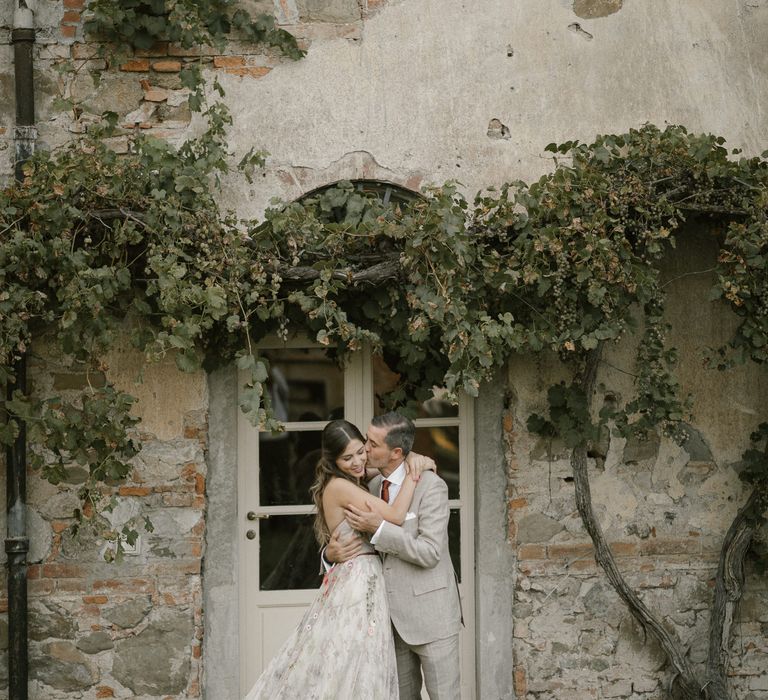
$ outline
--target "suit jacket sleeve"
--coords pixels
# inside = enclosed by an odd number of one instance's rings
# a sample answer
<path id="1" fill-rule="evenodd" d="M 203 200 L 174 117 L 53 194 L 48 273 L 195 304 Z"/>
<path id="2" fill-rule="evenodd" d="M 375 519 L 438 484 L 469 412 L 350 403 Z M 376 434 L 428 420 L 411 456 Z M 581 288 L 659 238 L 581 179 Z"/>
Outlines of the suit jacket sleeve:
<path id="1" fill-rule="evenodd" d="M 415 532 L 410 530 L 407 526 L 408 521 L 400 526 L 384 521 L 376 546 L 378 551 L 393 555 L 403 560 L 424 568 L 432 568 L 437 565 L 443 552 L 447 550 L 447 525 L 449 517 L 448 494 L 447 484 L 440 478 L 435 476 L 430 481 L 419 503 L 417 518 L 417 528 Z"/>

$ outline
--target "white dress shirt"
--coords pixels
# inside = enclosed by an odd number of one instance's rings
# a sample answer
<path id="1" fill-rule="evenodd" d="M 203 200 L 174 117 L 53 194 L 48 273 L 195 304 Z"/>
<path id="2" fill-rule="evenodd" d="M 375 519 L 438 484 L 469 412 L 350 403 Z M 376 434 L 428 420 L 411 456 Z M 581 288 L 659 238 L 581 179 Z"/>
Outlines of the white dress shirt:
<path id="1" fill-rule="evenodd" d="M 392 504 L 397 496 L 404 480 L 406 477 L 406 473 L 405 462 L 403 462 L 385 479 L 390 482 L 388 498 L 388 504 Z M 377 530 L 371 538 L 370 542 L 374 545 L 376 544 L 380 532 L 383 526 L 383 521 Z"/>

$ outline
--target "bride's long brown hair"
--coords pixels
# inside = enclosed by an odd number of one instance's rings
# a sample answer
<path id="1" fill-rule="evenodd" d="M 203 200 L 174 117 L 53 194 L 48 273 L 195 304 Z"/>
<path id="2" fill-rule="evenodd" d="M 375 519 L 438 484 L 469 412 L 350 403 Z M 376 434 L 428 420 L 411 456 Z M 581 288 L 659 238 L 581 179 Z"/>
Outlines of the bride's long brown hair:
<path id="1" fill-rule="evenodd" d="M 327 424 L 322 433 L 322 455 L 316 467 L 315 480 L 310 490 L 313 499 L 317 510 L 314 526 L 315 537 L 322 547 L 329 541 L 331 534 L 325 520 L 322 498 L 325 488 L 332 478 L 343 478 L 359 486 L 359 481 L 344 472 L 337 466 L 336 461 L 352 440 L 358 439 L 365 444 L 365 439 L 355 425 L 343 419 L 337 419 Z"/>

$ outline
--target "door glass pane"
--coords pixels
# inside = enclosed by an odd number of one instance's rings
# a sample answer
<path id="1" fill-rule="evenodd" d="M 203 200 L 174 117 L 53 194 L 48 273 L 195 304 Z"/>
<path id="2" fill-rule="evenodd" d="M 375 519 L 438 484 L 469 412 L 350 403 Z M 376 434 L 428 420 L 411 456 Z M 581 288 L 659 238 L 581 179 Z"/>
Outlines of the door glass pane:
<path id="1" fill-rule="evenodd" d="M 449 498 L 456 499 L 460 498 L 459 489 L 459 426 L 448 427 L 417 427 L 413 450 L 418 453 L 432 457 L 436 462 L 438 475 L 447 482 L 449 493 Z"/>
<path id="2" fill-rule="evenodd" d="M 276 418 L 282 421 L 325 421 L 335 418 L 343 417 L 343 402 L 344 390 L 343 371 L 318 348 L 305 348 L 301 349 L 275 349 L 262 351 L 261 355 L 270 362 L 270 380 L 268 388 Z"/>
<path id="3" fill-rule="evenodd" d="M 259 433 L 259 458 L 260 506 L 312 504 L 309 491 L 314 480 L 315 468 L 321 454 L 322 431 L 287 431 L 280 433 Z"/>
<path id="4" fill-rule="evenodd" d="M 381 415 L 390 409 L 384 403 L 385 396 L 399 386 L 400 375 L 391 370 L 380 355 L 374 355 L 372 359 L 373 369 L 374 399 L 374 415 Z M 418 404 L 416 418 L 430 418 L 453 417 L 458 416 L 458 406 L 453 405 L 444 399 L 445 390 L 439 387 L 433 387 L 433 397 Z"/>
<path id="5" fill-rule="evenodd" d="M 460 509 L 451 509 L 448 526 L 449 546 L 449 550 L 454 570 L 461 583 L 461 571 L 460 542 L 461 538 L 460 521 Z"/>
<path id="6" fill-rule="evenodd" d="M 313 531 L 314 515 L 291 515 L 281 516 L 273 515 L 266 519 L 258 520 L 260 555 L 260 590 L 312 589 L 318 588 L 322 579 L 318 573 L 320 565 L 319 549 Z"/>

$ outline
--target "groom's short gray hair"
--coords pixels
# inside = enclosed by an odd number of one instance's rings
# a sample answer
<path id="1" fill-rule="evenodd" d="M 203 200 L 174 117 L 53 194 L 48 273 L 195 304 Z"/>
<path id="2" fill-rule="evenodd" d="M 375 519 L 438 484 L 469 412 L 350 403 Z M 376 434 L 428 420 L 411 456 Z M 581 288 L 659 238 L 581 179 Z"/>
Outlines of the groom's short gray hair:
<path id="1" fill-rule="evenodd" d="M 415 425 L 410 419 L 396 412 L 392 411 L 382 415 L 376 416 L 372 419 L 371 423 L 374 427 L 387 429 L 387 434 L 384 441 L 391 450 L 401 447 L 404 457 L 409 454 L 413 446 L 415 435 Z"/>

